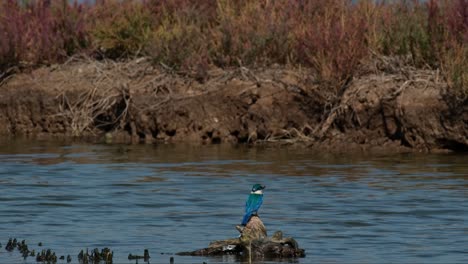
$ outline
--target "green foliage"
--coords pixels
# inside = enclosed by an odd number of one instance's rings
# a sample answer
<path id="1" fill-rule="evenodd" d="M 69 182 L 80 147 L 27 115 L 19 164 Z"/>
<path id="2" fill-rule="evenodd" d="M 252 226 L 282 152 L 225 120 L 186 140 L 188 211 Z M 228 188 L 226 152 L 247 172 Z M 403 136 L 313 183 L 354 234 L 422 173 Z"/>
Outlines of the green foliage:
<path id="1" fill-rule="evenodd" d="M 443 54 L 441 61 L 443 73 L 446 77 L 447 81 L 449 85 L 459 96 L 463 98 L 468 99 L 468 47 L 465 45 L 455 44 Z"/>
<path id="2" fill-rule="evenodd" d="M 155 62 L 161 62 L 170 67 L 188 69 L 195 65 L 199 64 L 206 57 L 207 47 L 207 37 L 202 25 L 206 21 L 202 21 L 198 18 L 202 15 L 193 10 L 179 10 L 178 13 L 171 13 L 164 9 L 158 17 L 158 23 L 153 30 L 149 44 L 145 51 L 152 57 Z"/>
<path id="3" fill-rule="evenodd" d="M 468 16 L 468 0 L 453 0 L 453 2 L 445 2 L 445 4 L 441 6 L 439 13 L 440 13 L 437 25 L 440 27 L 443 34 L 439 40 L 439 60 L 441 64 L 442 71 L 446 78 L 450 87 L 463 99 L 468 101 Z"/>
<path id="4" fill-rule="evenodd" d="M 93 36 L 93 45 L 96 50 L 103 53 L 110 58 L 119 58 L 125 56 L 140 55 L 150 39 L 152 32 L 152 23 L 150 13 L 144 5 L 135 3 L 131 1 L 122 1 L 115 0 L 98 3 L 92 12 L 92 16 L 90 28 Z"/>

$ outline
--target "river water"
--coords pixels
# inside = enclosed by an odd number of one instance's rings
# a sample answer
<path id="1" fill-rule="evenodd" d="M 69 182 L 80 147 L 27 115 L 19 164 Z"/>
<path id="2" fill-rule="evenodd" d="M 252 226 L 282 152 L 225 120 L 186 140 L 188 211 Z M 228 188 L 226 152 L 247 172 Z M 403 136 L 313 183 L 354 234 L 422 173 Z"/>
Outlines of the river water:
<path id="1" fill-rule="evenodd" d="M 71 255 L 74 264 L 81 249 L 110 247 L 114 252 L 114 263 L 136 263 L 127 259 L 129 253 L 142 255 L 144 249 L 149 249 L 151 257 L 150 263 L 169 263 L 169 258 L 174 257 L 176 263 L 237 263 L 238 259 L 179 256 L 172 254 L 206 247 L 210 241 L 235 237 L 239 234 L 233 227 L 240 223 L 246 198 L 253 183 L 261 183 L 267 186 L 260 214 L 270 235 L 277 230 L 296 239 L 300 247 L 306 250 L 306 258 L 282 261 L 300 263 L 468 263 L 468 155 L 462 154 L 431 155 L 427 154 L 385 155 L 326 155 L 309 150 L 292 148 L 238 147 L 219 145 L 200 146 L 182 145 L 124 145 L 82 144 L 58 142 L 34 142 L 14 140 L 0 143 L 0 263 L 36 263 L 34 258 L 23 259 L 18 251 L 8 252 L 4 248 L 9 237 L 25 239 L 31 249 L 39 250 L 49 248 L 59 255 Z M 260 263 L 276 263 L 280 260 L 264 260 Z"/>

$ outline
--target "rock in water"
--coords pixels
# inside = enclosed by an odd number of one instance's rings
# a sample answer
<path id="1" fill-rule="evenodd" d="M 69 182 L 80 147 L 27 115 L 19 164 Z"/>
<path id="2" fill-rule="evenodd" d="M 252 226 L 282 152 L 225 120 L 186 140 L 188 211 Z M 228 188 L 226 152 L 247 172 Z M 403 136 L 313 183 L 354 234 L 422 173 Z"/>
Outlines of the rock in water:
<path id="1" fill-rule="evenodd" d="M 237 230 L 241 233 L 240 240 L 243 243 L 249 243 L 249 241 L 255 240 L 259 240 L 267 238 L 267 232 L 266 228 L 261 220 L 258 216 L 252 216 L 249 221 L 245 227 L 237 226 L 236 227 Z"/>
<path id="2" fill-rule="evenodd" d="M 258 216 L 252 216 L 251 218 L 245 227 L 237 226 L 236 229 L 242 234 L 237 238 L 233 238 L 224 240 L 214 241 L 209 244 L 208 248 L 201 249 L 189 252 L 181 252 L 177 255 L 206 256 L 237 255 L 243 258 L 252 258 L 256 259 L 261 258 L 288 258 L 305 257 L 305 250 L 300 248 L 298 244 L 293 238 L 283 238 L 281 231 L 276 231 L 272 237 L 268 237 L 266 228 L 261 220 Z"/>

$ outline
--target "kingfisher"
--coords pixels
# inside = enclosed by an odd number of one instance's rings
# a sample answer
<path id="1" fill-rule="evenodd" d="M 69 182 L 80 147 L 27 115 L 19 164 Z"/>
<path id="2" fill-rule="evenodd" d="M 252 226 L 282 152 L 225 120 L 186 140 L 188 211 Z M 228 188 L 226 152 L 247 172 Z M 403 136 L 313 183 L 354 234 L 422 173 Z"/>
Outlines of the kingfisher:
<path id="1" fill-rule="evenodd" d="M 263 191 L 266 187 L 259 184 L 254 184 L 246 202 L 245 213 L 241 224 L 242 226 L 246 226 L 252 215 L 257 215 L 257 212 L 261 206 L 263 201 Z"/>

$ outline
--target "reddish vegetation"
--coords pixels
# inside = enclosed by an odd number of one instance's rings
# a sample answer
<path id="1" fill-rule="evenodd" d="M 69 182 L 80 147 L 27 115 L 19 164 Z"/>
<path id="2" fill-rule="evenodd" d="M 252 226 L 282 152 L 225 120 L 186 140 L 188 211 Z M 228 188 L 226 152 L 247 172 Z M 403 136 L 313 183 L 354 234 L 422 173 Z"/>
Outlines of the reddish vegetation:
<path id="1" fill-rule="evenodd" d="M 63 0 L 4 0 L 0 5 L 0 123 L 8 124 L 0 129 L 1 134 L 43 134 L 80 136 L 106 134 L 137 141 L 180 140 L 211 142 L 250 142 L 284 140 L 306 142 L 310 145 L 342 149 L 347 146 L 427 150 L 444 149 L 467 150 L 468 60 L 468 0 L 389 1 L 303 0 L 98 0 L 95 5 L 73 3 Z"/>
<path id="2" fill-rule="evenodd" d="M 467 87 L 468 0 L 397 1 L 388 3 L 371 0 L 363 0 L 353 3 L 349 0 L 315 0 L 301 1 L 279 0 L 150 0 L 138 1 L 98 0 L 95 5 L 72 3 L 62 0 L 33 0 L 29 1 L 5 0 L 0 5 L 0 69 L 6 70 L 13 66 L 32 66 L 62 62 L 71 55 L 84 52 L 97 58 L 125 58 L 129 56 L 150 56 L 156 62 L 187 71 L 204 72 L 211 63 L 219 67 L 234 66 L 270 65 L 276 63 L 312 67 L 318 81 L 332 82 L 336 86 L 356 74 L 362 61 L 375 55 L 400 56 L 407 59 L 417 67 L 440 68 L 448 78 L 450 85 L 462 88 Z"/>

